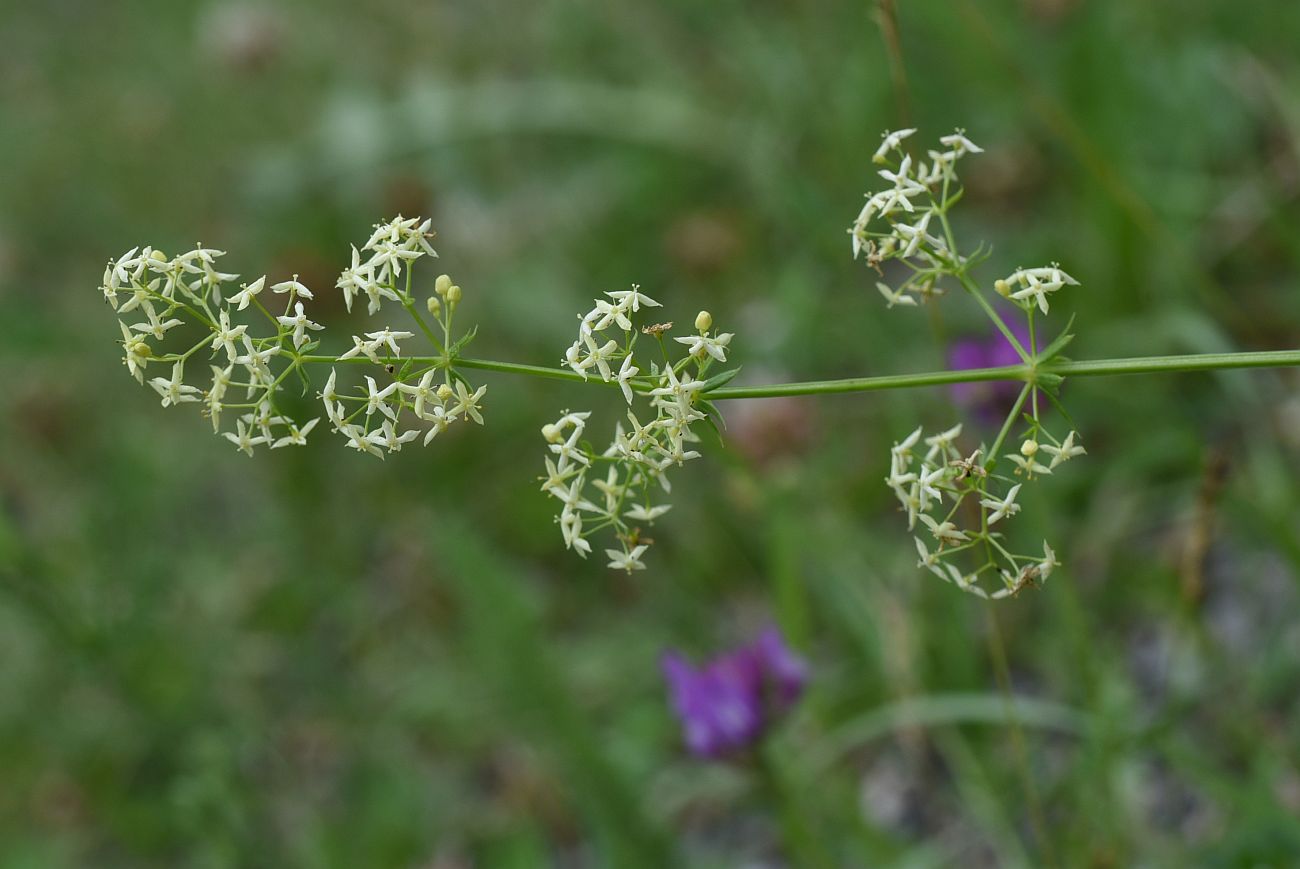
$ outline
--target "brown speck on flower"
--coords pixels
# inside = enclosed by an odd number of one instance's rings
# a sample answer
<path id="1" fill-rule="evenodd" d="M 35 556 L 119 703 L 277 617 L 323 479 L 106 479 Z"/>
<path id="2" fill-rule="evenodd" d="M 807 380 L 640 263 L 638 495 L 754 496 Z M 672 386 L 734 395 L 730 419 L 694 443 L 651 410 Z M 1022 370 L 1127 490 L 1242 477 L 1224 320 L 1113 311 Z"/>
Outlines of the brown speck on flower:
<path id="1" fill-rule="evenodd" d="M 658 336 L 664 334 L 672 328 L 673 322 L 666 322 L 642 327 L 643 334 L 654 336 Z"/>

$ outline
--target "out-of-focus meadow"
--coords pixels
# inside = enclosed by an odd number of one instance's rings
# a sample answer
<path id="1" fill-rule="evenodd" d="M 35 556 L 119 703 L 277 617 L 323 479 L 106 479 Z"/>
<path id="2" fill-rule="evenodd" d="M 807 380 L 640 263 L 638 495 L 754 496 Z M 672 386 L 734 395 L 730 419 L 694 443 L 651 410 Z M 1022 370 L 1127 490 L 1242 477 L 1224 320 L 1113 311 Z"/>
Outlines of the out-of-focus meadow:
<path id="1" fill-rule="evenodd" d="M 955 412 L 944 390 L 724 404 L 728 445 L 680 472 L 647 569 L 630 577 L 565 553 L 537 480 L 545 450 L 537 430 L 564 407 L 618 410 L 618 393 L 488 374 L 487 425 L 375 462 L 320 428 L 308 448 L 241 456 L 190 408 L 165 410 L 121 368 L 117 324 L 96 289 L 105 260 L 141 243 L 174 251 L 201 239 L 245 277 L 301 275 L 338 319 L 333 279 L 373 223 L 399 212 L 433 217 L 441 266 L 465 288 L 464 317 L 481 324 L 473 355 L 555 365 L 593 295 L 637 281 L 685 322 L 703 307 L 731 332 L 745 382 L 921 371 L 945 364 L 924 310 L 886 310 L 844 233 L 876 178 L 870 158 L 884 129 L 916 124 L 927 142 L 959 125 L 987 151 L 963 165 L 970 191 L 955 214 L 961 238 L 994 245 L 985 280 L 1019 265 L 1057 259 L 1084 283 L 1053 316 L 1077 315 L 1076 359 L 1300 345 L 1300 4 L 1009 1 L 901 3 L 895 65 L 872 3 L 514 0 L 447 3 L 10 1 L 0 11 L 0 865 L 8 866 L 1059 865 L 1288 866 L 1300 859 L 1300 394 L 1294 374 L 1270 371 L 1077 381 L 1065 390 L 1090 454 L 1035 488 L 1023 533 L 1051 537 L 1067 566 L 1044 587 L 992 608 L 920 571 L 884 478 L 889 445 L 918 424 L 947 425 Z M 673 647 L 698 660 L 750 637 L 772 619 L 812 665 L 809 691 L 754 758 L 708 763 L 688 758 L 665 696 L 659 656 Z M 986 330 L 976 308 L 949 296 L 940 324 L 950 339 Z M 1014 708 L 997 678 L 1004 651 Z"/>

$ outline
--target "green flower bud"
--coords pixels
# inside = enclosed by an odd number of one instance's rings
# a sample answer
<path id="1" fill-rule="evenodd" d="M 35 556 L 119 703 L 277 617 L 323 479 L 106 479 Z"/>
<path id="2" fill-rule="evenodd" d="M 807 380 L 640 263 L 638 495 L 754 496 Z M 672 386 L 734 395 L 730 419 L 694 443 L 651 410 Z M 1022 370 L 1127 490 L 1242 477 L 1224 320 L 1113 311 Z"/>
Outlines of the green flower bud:
<path id="1" fill-rule="evenodd" d="M 461 288 L 457 285 L 451 285 L 446 291 L 446 295 L 447 301 L 451 304 L 456 304 L 461 300 L 462 294 Z"/>
<path id="2" fill-rule="evenodd" d="M 711 327 L 713 322 L 710 312 L 705 310 L 699 312 L 695 320 L 695 325 L 696 329 L 703 333 L 708 331 Z"/>
<path id="3" fill-rule="evenodd" d="M 430 296 L 427 300 L 426 305 L 429 313 L 435 317 L 439 317 L 441 313 L 441 302 L 437 296 Z"/>
<path id="4" fill-rule="evenodd" d="M 452 285 L 452 281 L 449 275 L 443 274 L 438 276 L 435 282 L 435 292 L 440 296 L 445 296 Z"/>

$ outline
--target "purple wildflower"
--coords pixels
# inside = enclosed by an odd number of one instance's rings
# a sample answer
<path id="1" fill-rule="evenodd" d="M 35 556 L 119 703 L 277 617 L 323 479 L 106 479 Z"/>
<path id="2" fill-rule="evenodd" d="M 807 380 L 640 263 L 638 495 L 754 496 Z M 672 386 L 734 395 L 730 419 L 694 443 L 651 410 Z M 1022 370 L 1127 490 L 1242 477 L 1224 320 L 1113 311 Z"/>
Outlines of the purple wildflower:
<path id="1" fill-rule="evenodd" d="M 951 384 L 951 393 L 955 402 L 973 409 L 977 418 L 988 424 L 995 424 L 1008 412 L 1018 395 L 1023 384 L 1018 381 L 987 381 Z M 954 342 L 949 349 L 948 364 L 951 370 L 965 370 L 1013 365 L 1020 363 L 1020 357 L 1010 342 L 999 331 L 987 338 L 968 338 Z M 1027 328 L 1017 322 L 1008 326 L 1024 346 L 1028 344 Z"/>
<path id="2" fill-rule="evenodd" d="M 769 628 L 750 644 L 725 654 L 698 669 L 677 652 L 666 653 L 661 664 L 669 689 L 673 708 L 682 724 L 686 746 L 691 753 L 701 757 L 712 758 L 742 749 L 757 741 L 778 712 L 797 701 L 807 681 L 807 665 L 788 648 L 777 629 Z"/>

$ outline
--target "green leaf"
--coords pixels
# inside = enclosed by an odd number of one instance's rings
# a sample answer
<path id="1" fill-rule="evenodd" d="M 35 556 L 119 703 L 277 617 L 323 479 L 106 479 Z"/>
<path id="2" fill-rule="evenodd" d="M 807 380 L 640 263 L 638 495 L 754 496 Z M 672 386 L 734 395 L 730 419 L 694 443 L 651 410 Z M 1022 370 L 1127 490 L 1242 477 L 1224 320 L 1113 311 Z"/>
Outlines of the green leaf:
<path id="1" fill-rule="evenodd" d="M 459 354 L 476 336 L 478 328 L 476 324 L 462 336 L 453 344 L 447 348 L 447 354 L 453 358 Z"/>
<path id="2" fill-rule="evenodd" d="M 1040 365 L 1054 358 L 1072 341 L 1075 336 L 1069 331 L 1074 321 L 1074 315 L 1072 315 L 1064 330 L 1055 340 L 1038 354 L 1037 361 Z"/>
<path id="3" fill-rule="evenodd" d="M 740 372 L 741 366 L 722 372 L 711 377 L 706 380 L 700 389 L 700 393 L 706 393 L 722 386 L 730 382 Z"/>

